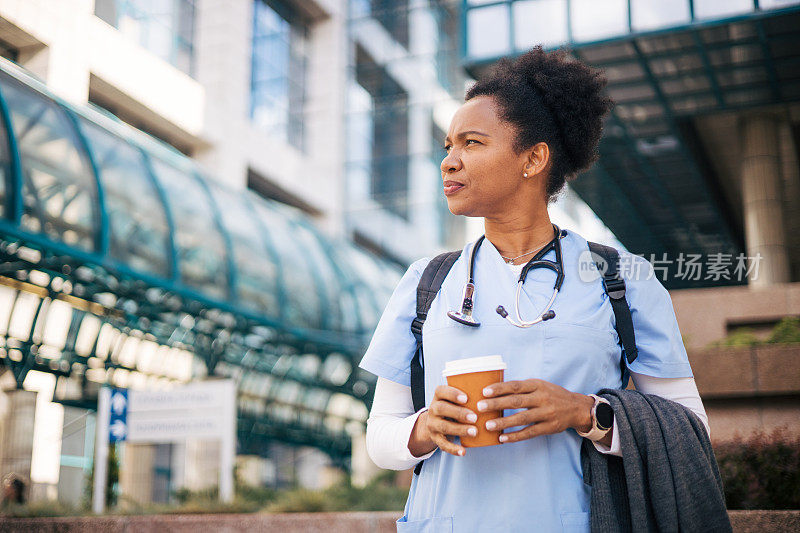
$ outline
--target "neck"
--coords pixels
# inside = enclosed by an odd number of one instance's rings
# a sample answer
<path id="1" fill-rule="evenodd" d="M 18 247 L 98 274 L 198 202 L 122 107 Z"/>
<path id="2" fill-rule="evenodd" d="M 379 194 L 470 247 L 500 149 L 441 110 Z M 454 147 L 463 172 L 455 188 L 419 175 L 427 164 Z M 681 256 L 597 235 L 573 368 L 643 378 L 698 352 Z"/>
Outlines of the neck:
<path id="1" fill-rule="evenodd" d="M 502 256 L 513 258 L 542 247 L 554 237 L 554 231 L 546 209 L 539 212 L 523 219 L 505 218 L 507 219 L 486 218 L 484 224 L 486 237 L 495 247 Z M 533 254 L 521 258 L 515 262 L 527 262 Z"/>

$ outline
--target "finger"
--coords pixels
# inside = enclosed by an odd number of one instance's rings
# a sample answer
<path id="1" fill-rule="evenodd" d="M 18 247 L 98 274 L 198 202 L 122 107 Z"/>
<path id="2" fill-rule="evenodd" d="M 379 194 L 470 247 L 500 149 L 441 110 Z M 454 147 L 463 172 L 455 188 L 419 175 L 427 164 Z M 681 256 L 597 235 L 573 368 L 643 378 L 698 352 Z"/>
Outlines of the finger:
<path id="1" fill-rule="evenodd" d="M 477 435 L 477 430 L 476 426 L 454 422 L 437 417 L 429 418 L 428 425 L 432 432 L 453 436 L 473 436 Z"/>
<path id="2" fill-rule="evenodd" d="M 538 388 L 538 385 L 541 380 L 533 379 L 527 380 L 508 381 L 493 383 L 482 390 L 484 397 L 494 397 L 509 394 L 516 394 L 532 392 Z"/>
<path id="3" fill-rule="evenodd" d="M 547 434 L 551 434 L 555 432 L 554 426 L 549 422 L 545 422 L 534 424 L 520 430 L 501 434 L 499 437 L 500 442 L 505 443 L 515 442 L 524 440 Z"/>
<path id="4" fill-rule="evenodd" d="M 467 402 L 467 395 L 462 391 L 454 387 L 446 385 L 439 385 L 434 392 L 434 399 L 440 399 L 449 401 L 456 404 L 463 404 Z"/>
<path id="5" fill-rule="evenodd" d="M 550 410 L 545 408 L 530 409 L 507 416 L 493 419 L 486 422 L 486 428 L 490 430 L 503 430 L 507 428 L 532 424 L 544 421 L 549 418 Z"/>
<path id="6" fill-rule="evenodd" d="M 479 412 L 509 409 L 533 408 L 537 406 L 533 393 L 526 393 L 522 394 L 513 394 L 481 400 L 477 403 L 477 409 Z"/>
<path id="7" fill-rule="evenodd" d="M 435 416 L 443 418 L 447 417 L 448 418 L 465 423 L 475 423 L 477 420 L 477 415 L 471 410 L 465 407 L 460 407 L 449 402 L 445 401 L 434 401 L 429 408 L 429 411 Z"/>
<path id="8" fill-rule="evenodd" d="M 434 443 L 443 451 L 451 454 L 457 456 L 462 456 L 465 454 L 465 450 L 463 447 L 456 444 L 450 441 L 441 434 L 437 433 L 433 433 L 431 437 Z"/>

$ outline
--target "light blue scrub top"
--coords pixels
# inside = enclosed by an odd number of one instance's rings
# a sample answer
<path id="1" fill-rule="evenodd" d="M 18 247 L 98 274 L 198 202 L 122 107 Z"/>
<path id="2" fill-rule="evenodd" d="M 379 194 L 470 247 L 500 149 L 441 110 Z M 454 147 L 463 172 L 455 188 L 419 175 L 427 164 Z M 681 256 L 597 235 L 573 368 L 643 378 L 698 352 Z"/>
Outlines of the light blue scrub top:
<path id="1" fill-rule="evenodd" d="M 426 404 L 430 404 L 435 387 L 446 382 L 441 373 L 447 360 L 498 354 L 506 361 L 505 380 L 543 379 L 582 394 L 596 393 L 600 388 L 621 388 L 620 358 L 621 350 L 612 308 L 588 254 L 587 240 L 570 230 L 561 240 L 565 279 L 553 306 L 556 318 L 525 329 L 514 327 L 494 311 L 502 304 L 513 318 L 517 279 L 487 238 L 476 255 L 474 309 L 473 316 L 482 324 L 477 328 L 465 327 L 446 316 L 448 309 L 460 310 L 472 243 L 466 245 L 432 304 L 423 331 Z M 404 514 L 397 522 L 399 532 L 482 531 L 589 531 L 590 487 L 583 483 L 580 461 L 581 438 L 572 428 L 559 434 L 541 436 L 519 442 L 469 449 L 462 458 L 438 450 L 423 463 L 420 475 L 413 478 Z M 621 251 L 621 263 L 635 266 L 623 270 L 639 354 L 629 369 L 638 373 L 664 378 L 693 377 L 669 295 L 645 259 Z M 377 375 L 409 387 L 410 383 L 410 362 L 416 347 L 409 325 L 416 315 L 416 287 L 429 258 L 414 262 L 398 284 L 380 320 L 360 367 Z M 521 317 L 531 321 L 552 296 L 555 273 L 539 267 L 528 272 L 520 302 Z M 545 258 L 556 259 L 553 250 Z M 595 274 L 586 274 L 586 264 Z M 517 411 L 505 410 L 506 417 Z"/>

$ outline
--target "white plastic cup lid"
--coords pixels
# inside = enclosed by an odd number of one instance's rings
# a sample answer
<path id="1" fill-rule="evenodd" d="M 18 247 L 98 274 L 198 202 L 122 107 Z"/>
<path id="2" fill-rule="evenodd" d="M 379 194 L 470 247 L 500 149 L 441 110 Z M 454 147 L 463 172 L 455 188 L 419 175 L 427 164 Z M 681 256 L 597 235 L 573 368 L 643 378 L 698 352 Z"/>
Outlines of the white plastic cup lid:
<path id="1" fill-rule="evenodd" d="M 508 367 L 503 360 L 501 355 L 493 355 L 455 360 L 446 362 L 445 367 L 442 373 L 444 377 L 467 373 L 500 370 L 504 370 Z"/>

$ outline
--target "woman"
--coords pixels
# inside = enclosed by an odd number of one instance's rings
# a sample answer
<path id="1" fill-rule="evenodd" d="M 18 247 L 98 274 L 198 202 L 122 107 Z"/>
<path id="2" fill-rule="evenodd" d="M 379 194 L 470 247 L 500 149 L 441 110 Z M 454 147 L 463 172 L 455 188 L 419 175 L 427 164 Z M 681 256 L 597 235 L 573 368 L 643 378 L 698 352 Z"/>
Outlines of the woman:
<path id="1" fill-rule="evenodd" d="M 426 408 L 414 413 L 409 384 L 409 364 L 416 345 L 409 326 L 415 316 L 416 286 L 429 258 L 414 262 L 402 278 L 388 304 L 360 366 L 379 377 L 367 431 L 367 450 L 374 462 L 385 469 L 408 469 L 424 459 L 420 475 L 414 476 L 404 515 L 398 522 L 398 531 L 588 531 L 590 487 L 583 484 L 580 462 L 581 431 L 585 433 L 592 427 L 593 394 L 602 388 L 621 388 L 620 348 L 611 305 L 599 279 L 583 280 L 578 265 L 588 250 L 587 241 L 572 231 L 555 232 L 546 210 L 566 183 L 596 160 L 603 118 L 613 103 L 602 93 L 606 81 L 600 73 L 560 52 L 546 53 L 539 46 L 515 60 L 501 60 L 492 74 L 473 85 L 450 123 L 441 167 L 444 191 L 451 213 L 485 219 L 485 240 L 476 255 L 474 316 L 482 325 L 473 329 L 448 318 L 447 310 L 460 309 L 471 242 L 451 269 L 431 307 L 423 331 Z M 623 252 L 621 261 L 635 267 L 623 269 L 639 354 L 629 368 L 636 389 L 674 400 L 694 410 L 708 430 L 706 415 L 698 395 L 669 296 L 644 259 Z M 487 424 L 503 431 L 500 445 L 466 449 L 453 438 L 473 433 L 476 414 L 463 406 L 464 393 L 446 385 L 441 371 L 448 360 L 500 353 L 508 365 L 504 383 L 491 386 L 483 407 L 488 410 L 503 409 L 505 415 Z M 562 288 L 554 302 L 555 318 L 524 329 L 515 327 L 494 311 L 499 304 L 513 310 L 519 272 L 528 259 L 556 238 L 560 239 L 565 276 Z M 520 316 L 530 320 L 546 305 L 553 291 L 554 273 L 542 268 L 529 271 L 520 301 Z M 593 443 L 600 452 L 622 455 L 613 427 Z M 555 258 L 552 249 L 544 257 Z"/>

